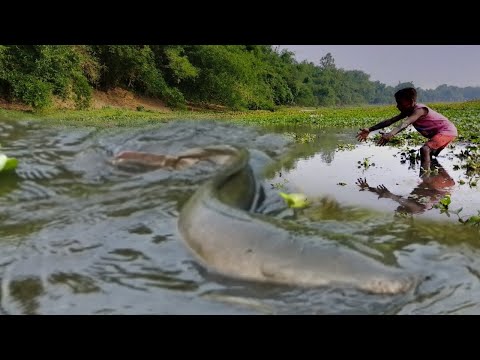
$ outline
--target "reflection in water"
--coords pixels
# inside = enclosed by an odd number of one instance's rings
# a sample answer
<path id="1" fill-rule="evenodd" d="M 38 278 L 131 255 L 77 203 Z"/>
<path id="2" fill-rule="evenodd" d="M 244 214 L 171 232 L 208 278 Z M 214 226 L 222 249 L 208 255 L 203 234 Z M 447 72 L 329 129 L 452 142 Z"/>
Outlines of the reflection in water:
<path id="1" fill-rule="evenodd" d="M 3 196 L 11 192 L 16 189 L 18 189 L 18 183 L 20 179 L 18 175 L 14 172 L 8 171 L 10 172 L 5 172 L 1 173 L 0 188 L 0 196 Z"/>
<path id="2" fill-rule="evenodd" d="M 24 313 L 32 315 L 37 313 L 39 305 L 38 298 L 44 293 L 44 289 L 41 280 L 37 277 L 32 276 L 27 278 L 23 279 L 14 280 L 10 281 L 9 285 L 10 295 L 14 301 L 19 303 Z"/>
<path id="3" fill-rule="evenodd" d="M 416 214 L 432 209 L 434 205 L 438 203 L 444 196 L 451 194 L 451 189 L 455 184 L 454 180 L 435 158 L 431 162 L 431 168 L 436 170 L 429 172 L 420 171 L 420 177 L 423 181 L 415 187 L 408 197 L 404 197 L 394 194 L 388 190 L 384 184 L 374 187 L 370 186 L 365 179 L 359 178 L 357 184 L 362 192 L 366 190 L 377 194 L 379 198 L 388 198 L 400 204 L 396 211 L 401 213 L 406 212 Z"/>

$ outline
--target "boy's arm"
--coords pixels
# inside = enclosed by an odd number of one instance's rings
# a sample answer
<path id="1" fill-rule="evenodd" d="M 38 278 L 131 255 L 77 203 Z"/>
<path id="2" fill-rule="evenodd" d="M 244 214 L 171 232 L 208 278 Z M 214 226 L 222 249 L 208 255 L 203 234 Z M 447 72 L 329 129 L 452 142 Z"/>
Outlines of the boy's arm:
<path id="1" fill-rule="evenodd" d="M 360 141 L 366 141 L 367 136 L 368 137 L 369 133 L 376 130 L 381 129 L 390 125 L 405 117 L 405 115 L 400 114 L 388 119 L 383 121 L 371 127 L 367 128 L 360 129 L 360 131 L 357 135 L 357 139 Z"/>
<path id="2" fill-rule="evenodd" d="M 390 133 L 390 135 L 394 136 L 406 128 L 420 118 L 421 116 L 425 115 L 426 111 L 425 109 L 416 109 L 413 113 L 413 114 L 406 118 L 397 128 L 393 129 Z"/>
<path id="3" fill-rule="evenodd" d="M 375 191 L 379 196 L 379 198 L 384 197 L 390 198 L 406 208 L 408 212 L 413 213 L 422 212 L 420 211 L 425 210 L 425 206 L 420 202 L 418 202 L 413 199 L 407 198 L 403 198 L 402 196 L 396 195 L 390 192 L 384 185 L 379 185 Z"/>
<path id="4" fill-rule="evenodd" d="M 388 119 L 383 121 L 367 129 L 370 132 L 387 127 L 401 119 L 405 117 L 405 115 L 401 114 L 400 114 Z"/>
<path id="5" fill-rule="evenodd" d="M 409 116 L 397 127 L 390 132 L 382 135 L 378 142 L 378 145 L 385 145 L 394 136 L 406 128 L 417 120 L 422 116 L 426 114 L 426 110 L 424 109 L 417 109 Z"/>

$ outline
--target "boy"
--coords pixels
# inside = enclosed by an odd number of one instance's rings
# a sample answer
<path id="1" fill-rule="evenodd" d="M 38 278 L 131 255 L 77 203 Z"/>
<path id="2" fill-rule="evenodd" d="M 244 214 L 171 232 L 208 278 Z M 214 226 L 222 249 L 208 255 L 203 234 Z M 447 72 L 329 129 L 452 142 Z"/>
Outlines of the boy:
<path id="1" fill-rule="evenodd" d="M 394 94 L 400 114 L 390 119 L 385 120 L 369 128 L 362 128 L 357 135 L 358 141 L 366 141 L 368 134 L 372 131 L 384 128 L 404 118 L 406 118 L 399 126 L 388 133 L 383 133 L 377 144 L 383 146 L 389 141 L 398 133 L 412 124 L 416 130 L 429 139 L 420 149 L 422 171 L 429 171 L 432 156 L 437 157 L 440 152 L 451 142 L 458 136 L 457 130 L 454 124 L 442 115 L 423 104 L 416 103 L 417 93 L 414 88 L 410 87 L 399 90 Z"/>

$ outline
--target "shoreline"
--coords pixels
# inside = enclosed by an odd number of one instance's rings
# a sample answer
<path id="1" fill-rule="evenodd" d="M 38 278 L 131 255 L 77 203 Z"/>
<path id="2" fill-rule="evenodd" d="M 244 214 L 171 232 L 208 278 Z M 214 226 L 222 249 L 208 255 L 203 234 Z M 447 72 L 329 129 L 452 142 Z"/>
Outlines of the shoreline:
<path id="1" fill-rule="evenodd" d="M 237 111 L 210 104 L 204 107 L 189 105 L 183 110 L 171 109 L 166 107 L 161 101 L 150 98 L 136 96 L 126 91 L 117 89 L 108 93 L 96 92 L 92 106 L 84 110 L 76 110 L 64 102 L 58 101 L 50 109 L 36 110 L 23 107 L 19 103 L 0 100 L 0 121 L 17 120 L 29 120 L 38 121 L 47 126 L 88 127 L 108 128 L 123 127 L 141 127 L 155 125 L 177 120 L 203 120 L 230 121 L 238 124 L 253 125 L 262 127 L 289 128 L 308 128 L 314 130 L 331 127 L 340 128 L 359 128 L 389 118 L 398 112 L 394 105 L 364 105 L 337 107 L 278 107 L 274 111 L 266 110 L 245 110 Z M 471 101 L 448 103 L 433 103 L 429 105 L 453 121 L 459 130 L 457 141 L 463 141 L 480 144 L 480 100 Z"/>

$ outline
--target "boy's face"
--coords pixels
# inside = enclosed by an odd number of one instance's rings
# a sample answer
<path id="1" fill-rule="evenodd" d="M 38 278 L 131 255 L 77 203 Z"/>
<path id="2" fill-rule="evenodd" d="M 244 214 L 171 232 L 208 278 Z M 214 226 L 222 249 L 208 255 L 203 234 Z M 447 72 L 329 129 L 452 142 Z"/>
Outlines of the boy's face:
<path id="1" fill-rule="evenodd" d="M 414 100 L 406 99 L 399 99 L 395 102 L 397 102 L 397 108 L 401 113 L 405 113 L 408 114 L 412 113 L 414 108 L 415 104 Z"/>

